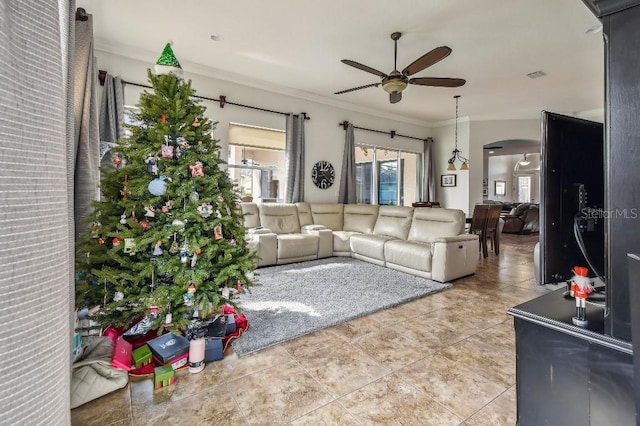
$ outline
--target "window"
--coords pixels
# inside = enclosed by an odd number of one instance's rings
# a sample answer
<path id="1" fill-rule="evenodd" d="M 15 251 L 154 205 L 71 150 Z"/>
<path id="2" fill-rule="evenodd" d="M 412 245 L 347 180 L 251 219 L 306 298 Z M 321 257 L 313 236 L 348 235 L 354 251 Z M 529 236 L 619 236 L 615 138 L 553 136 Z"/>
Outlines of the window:
<path id="1" fill-rule="evenodd" d="M 358 203 L 386 205 L 410 205 L 417 200 L 419 188 L 419 177 L 421 173 L 420 154 L 364 145 L 357 145 L 355 149 L 356 165 L 356 194 Z"/>
<path id="2" fill-rule="evenodd" d="M 531 176 L 518 176 L 518 202 L 523 203 L 527 203 L 531 202 Z"/>
<path id="3" fill-rule="evenodd" d="M 240 198 L 246 201 L 260 199 L 264 202 L 282 201 L 283 193 L 285 154 L 285 148 L 286 140 L 284 131 L 231 123 L 229 127 L 229 139 L 228 172 L 235 185 L 236 183 Z"/>

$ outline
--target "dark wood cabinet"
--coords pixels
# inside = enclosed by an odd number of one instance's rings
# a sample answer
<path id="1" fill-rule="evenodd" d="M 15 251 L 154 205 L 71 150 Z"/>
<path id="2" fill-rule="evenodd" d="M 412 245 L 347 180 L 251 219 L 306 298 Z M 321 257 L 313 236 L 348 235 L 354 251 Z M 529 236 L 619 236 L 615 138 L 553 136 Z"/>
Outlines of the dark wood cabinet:
<path id="1" fill-rule="evenodd" d="M 563 296 L 563 290 L 558 290 L 510 309 L 509 313 L 515 317 L 517 369 L 517 400 L 518 422 L 519 426 L 534 425 L 635 425 L 635 410 L 632 348 L 630 343 L 613 338 L 604 334 L 604 308 L 589 305 L 586 311 L 590 326 L 586 329 L 574 326 L 571 319 L 575 312 L 575 302 Z"/>

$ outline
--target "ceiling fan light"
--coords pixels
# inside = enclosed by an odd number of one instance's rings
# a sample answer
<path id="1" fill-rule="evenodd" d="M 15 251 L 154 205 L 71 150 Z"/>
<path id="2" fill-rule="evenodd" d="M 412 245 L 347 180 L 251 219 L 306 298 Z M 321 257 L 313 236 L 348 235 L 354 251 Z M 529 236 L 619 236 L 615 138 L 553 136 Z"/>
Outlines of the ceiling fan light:
<path id="1" fill-rule="evenodd" d="M 462 163 L 462 164 L 460 168 L 460 170 L 469 170 L 469 167 L 467 162 L 466 162 Z"/>
<path id="2" fill-rule="evenodd" d="M 449 164 L 447 168 L 447 171 L 456 171 L 456 168 L 453 162 L 449 162 Z"/>
<path id="3" fill-rule="evenodd" d="M 393 78 L 382 82 L 382 86 L 384 90 L 388 93 L 399 93 L 403 91 L 407 86 L 407 82 L 399 78 Z"/>

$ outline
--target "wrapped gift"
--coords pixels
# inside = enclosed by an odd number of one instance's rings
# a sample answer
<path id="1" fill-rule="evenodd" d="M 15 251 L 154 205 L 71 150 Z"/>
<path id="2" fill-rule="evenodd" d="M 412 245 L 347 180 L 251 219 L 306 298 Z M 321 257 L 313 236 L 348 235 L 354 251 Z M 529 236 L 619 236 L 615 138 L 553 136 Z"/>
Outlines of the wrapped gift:
<path id="1" fill-rule="evenodd" d="M 223 343 L 222 339 L 214 338 L 216 339 L 205 339 L 205 357 L 204 361 L 207 362 L 217 361 L 223 359 Z"/>
<path id="2" fill-rule="evenodd" d="M 169 386 L 174 384 L 175 377 L 173 368 L 169 364 L 164 366 L 156 367 L 154 370 L 154 384 L 155 382 L 154 388 L 159 389 L 163 387 Z"/>
<path id="3" fill-rule="evenodd" d="M 233 314 L 230 314 L 226 315 L 226 334 L 231 334 L 236 332 L 236 326 L 235 317 Z"/>
<path id="4" fill-rule="evenodd" d="M 151 362 L 152 356 L 151 350 L 149 348 L 146 344 L 132 351 L 132 356 L 134 365 L 136 369 L 148 364 Z"/>
<path id="5" fill-rule="evenodd" d="M 113 367 L 121 369 L 128 371 L 131 370 L 132 350 L 132 345 L 121 337 L 116 340 L 116 343 L 111 363 Z"/>
<path id="6" fill-rule="evenodd" d="M 171 333 L 168 333 L 151 340 L 147 343 L 155 359 L 162 365 L 171 364 L 179 357 L 188 353 L 189 347 L 189 342 L 185 337 Z"/>
<path id="7" fill-rule="evenodd" d="M 217 339 L 223 339 L 227 333 L 227 315 L 217 315 L 213 320 L 209 320 L 204 324 L 204 328 L 206 328 L 205 338 L 210 339 L 216 338 Z"/>
<path id="8" fill-rule="evenodd" d="M 173 359 L 169 362 L 165 364 L 164 365 L 169 366 L 175 371 L 176 370 L 188 364 L 188 357 L 189 353 L 188 352 L 184 354 L 179 356 L 178 357 Z M 153 356 L 153 360 L 156 366 L 157 365 L 163 365 L 163 364 L 163 362 L 159 360 L 156 356 Z"/>

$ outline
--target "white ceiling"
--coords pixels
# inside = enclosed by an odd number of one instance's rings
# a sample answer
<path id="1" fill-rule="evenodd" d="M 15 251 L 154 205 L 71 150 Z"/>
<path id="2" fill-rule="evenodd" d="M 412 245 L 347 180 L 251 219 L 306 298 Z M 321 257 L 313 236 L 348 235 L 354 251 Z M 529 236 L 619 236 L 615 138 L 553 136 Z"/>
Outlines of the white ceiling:
<path id="1" fill-rule="evenodd" d="M 602 109 L 604 89 L 603 50 L 602 33 L 586 34 L 586 30 L 600 23 L 579 0 L 367 0 L 297 0 L 243 0 L 229 1 L 189 0 L 178 2 L 170 0 L 77 0 L 77 5 L 93 15 L 96 49 L 155 63 L 167 41 L 172 40 L 174 51 L 187 75 L 192 72 L 343 106 L 430 123 L 453 119 L 455 115 L 454 95 L 460 94 L 459 115 L 473 119 L 538 118 L 542 109 L 562 113 L 573 113 Z M 468 84 L 459 88 L 437 88 L 411 85 L 404 91 L 402 102 L 391 105 L 381 86 L 340 95 L 332 95 L 337 91 L 380 81 L 376 76 L 343 64 L 340 59 L 350 59 L 387 73 L 393 70 L 393 43 L 389 36 L 394 30 L 404 33 L 398 44 L 398 66 L 400 70 L 423 54 L 440 45 L 448 45 L 453 51 L 449 57 L 414 76 L 464 78 Z M 548 76 L 531 80 L 525 74 L 543 70 Z M 222 41 L 211 41 L 211 34 L 221 35 Z M 219 94 L 200 93 L 211 97 Z"/>

